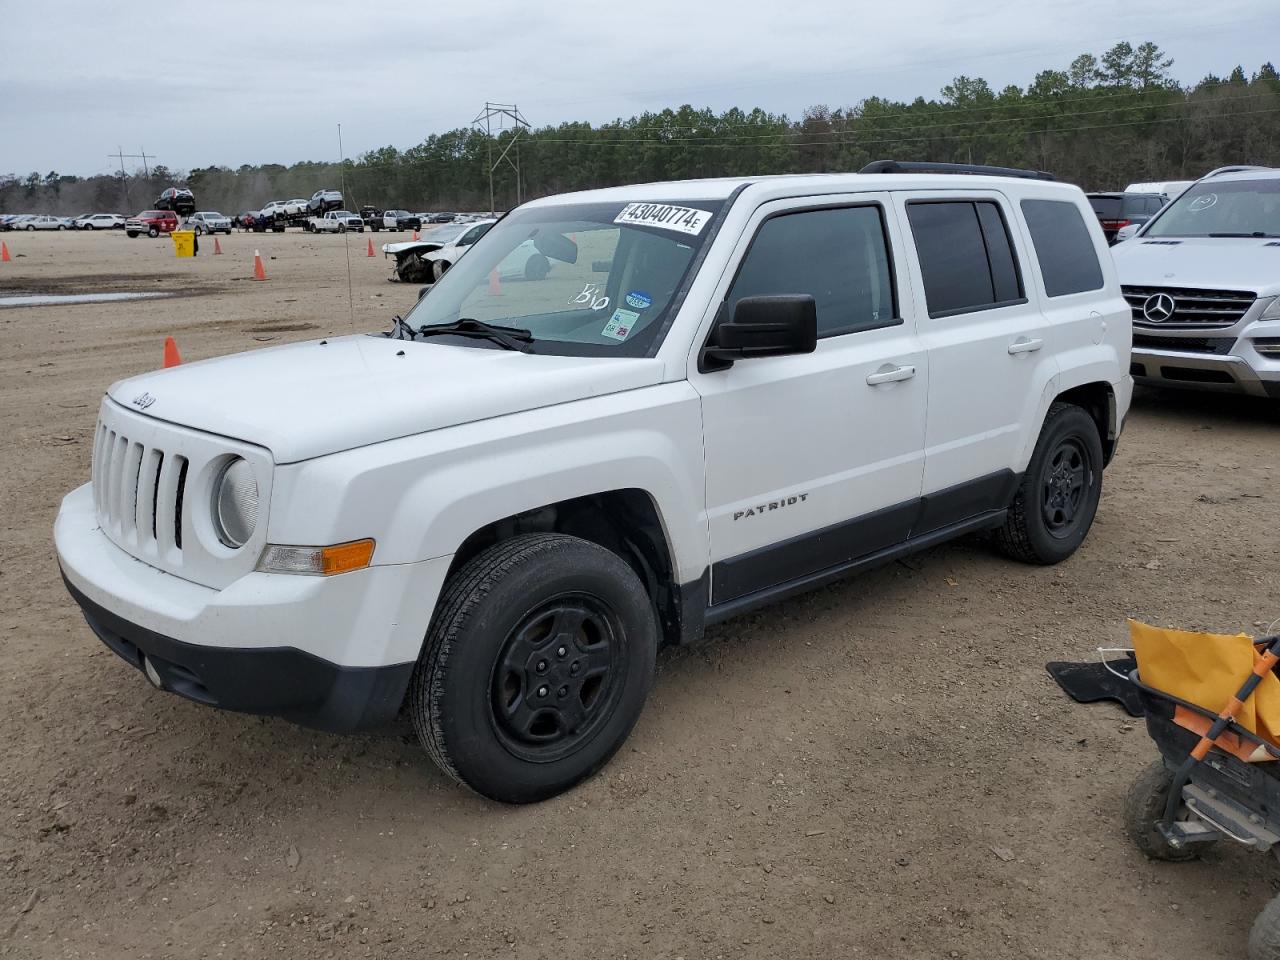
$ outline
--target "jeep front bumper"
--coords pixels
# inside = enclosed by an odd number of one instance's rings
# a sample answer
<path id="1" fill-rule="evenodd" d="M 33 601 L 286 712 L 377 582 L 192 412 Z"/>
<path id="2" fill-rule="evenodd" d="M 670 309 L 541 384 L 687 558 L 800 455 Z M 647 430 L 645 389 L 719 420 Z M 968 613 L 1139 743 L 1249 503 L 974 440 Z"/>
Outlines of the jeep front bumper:
<path id="1" fill-rule="evenodd" d="M 451 558 L 444 557 L 417 563 L 375 566 L 330 578 L 253 572 L 220 590 L 194 583 L 142 563 L 111 542 L 98 526 L 91 486 L 86 484 L 65 497 L 54 527 L 57 556 L 67 586 L 94 632 L 115 652 L 141 670 L 150 662 L 149 678 L 167 690 L 196 701 L 236 711 L 280 716 L 308 726 L 335 731 L 370 728 L 393 718 L 399 709 Z"/>

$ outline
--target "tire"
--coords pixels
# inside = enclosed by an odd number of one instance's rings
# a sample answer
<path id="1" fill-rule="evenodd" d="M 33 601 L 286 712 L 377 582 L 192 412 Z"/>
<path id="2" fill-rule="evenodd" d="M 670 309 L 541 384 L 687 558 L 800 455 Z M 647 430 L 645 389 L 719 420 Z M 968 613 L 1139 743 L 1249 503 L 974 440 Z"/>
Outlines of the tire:
<path id="1" fill-rule="evenodd" d="M 93 231 L 95 228 L 93 224 L 85 224 L 83 229 L 90 230 L 88 231 Z"/>
<path id="2" fill-rule="evenodd" d="M 1103 465 L 1103 453 L 1097 425 L 1084 409 L 1072 404 L 1054 402 L 1050 407 L 1028 467 L 1008 512 L 1007 521 L 996 537 L 1003 551 L 1012 558 L 1026 563 L 1048 565 L 1059 563 L 1073 554 L 1087 535 L 1095 516 L 1101 492 Z"/>
<path id="3" fill-rule="evenodd" d="M 148 230 L 148 236 L 151 238 L 155 238 L 159 236 L 159 230 L 153 227 Z"/>
<path id="4" fill-rule="evenodd" d="M 35 228 L 33 225 L 28 225 L 25 229 L 29 232 L 34 232 Z"/>
<path id="5" fill-rule="evenodd" d="M 202 226 L 197 225 L 194 230 L 195 236 L 201 236 L 203 232 Z"/>
<path id="6" fill-rule="evenodd" d="M 1180 849 L 1173 848 L 1158 830 L 1156 824 L 1163 817 L 1166 803 L 1173 776 L 1160 759 L 1147 766 L 1132 785 L 1126 797 L 1124 811 L 1125 830 L 1130 839 L 1148 858 L 1171 862 L 1181 862 L 1197 858 L 1200 843 Z"/>
<path id="7" fill-rule="evenodd" d="M 135 231 L 127 231 L 127 236 L 130 238 L 137 238 L 139 234 Z"/>
<path id="8" fill-rule="evenodd" d="M 339 224 L 337 228 L 337 233 L 345 233 L 347 230 L 345 224 Z"/>
<path id="9" fill-rule="evenodd" d="M 432 274 L 433 282 L 438 282 L 452 265 L 448 261 L 437 260 L 432 262 Z"/>
<path id="10" fill-rule="evenodd" d="M 1248 960 L 1280 960 L 1280 897 L 1272 898 L 1258 915 L 1251 929 L 1248 941 Z"/>
<path id="11" fill-rule="evenodd" d="M 67 228 L 65 224 L 60 224 L 58 228 L 59 231 L 65 231 Z"/>
<path id="12" fill-rule="evenodd" d="M 600 769 L 624 742 L 639 716 L 654 677 L 658 629 L 650 598 L 632 568 L 613 552 L 583 539 L 557 534 L 521 535 L 491 546 L 467 562 L 446 583 L 410 685 L 409 712 L 417 734 L 430 756 L 450 777 L 492 800 L 516 804 L 537 802 L 568 790 Z"/>

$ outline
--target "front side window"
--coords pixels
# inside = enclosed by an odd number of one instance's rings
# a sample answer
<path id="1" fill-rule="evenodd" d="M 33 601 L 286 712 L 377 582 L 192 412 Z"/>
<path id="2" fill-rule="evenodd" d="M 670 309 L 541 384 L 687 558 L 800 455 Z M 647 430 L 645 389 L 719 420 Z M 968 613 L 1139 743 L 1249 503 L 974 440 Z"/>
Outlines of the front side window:
<path id="1" fill-rule="evenodd" d="M 567 355 L 644 356 L 658 347 L 693 259 L 711 234 L 723 200 L 684 200 L 670 203 L 658 201 L 571 203 L 518 208 L 484 233 L 418 303 L 406 320 L 412 327 L 445 325 L 468 319 L 527 330 L 532 335 L 531 352 Z M 458 236 L 489 225 L 460 225 L 448 229 Z M 458 345 L 486 347 L 483 340 L 457 338 Z M 423 239 L 438 242 L 445 231 L 435 229 Z"/>
<path id="2" fill-rule="evenodd" d="M 816 300 L 818 337 L 827 337 L 901 323 L 897 315 L 888 247 L 881 209 L 877 204 L 803 211 L 773 216 L 763 222 L 746 253 L 727 298 L 725 316 L 730 318 L 738 301 L 745 297 L 808 294 Z"/>
<path id="3" fill-rule="evenodd" d="M 493 224 L 482 224 L 467 231 L 458 241 L 457 246 L 467 246 L 476 242 L 489 228 Z"/>
<path id="4" fill-rule="evenodd" d="M 1054 297 L 1100 289 L 1103 285 L 1103 276 L 1089 231 L 1075 203 L 1027 198 L 1020 203 L 1032 240 L 1047 296 Z"/>
<path id="5" fill-rule="evenodd" d="M 1024 302 L 1020 274 L 1005 221 L 997 203 L 990 200 L 941 201 L 914 201 L 907 204 L 907 212 L 918 255 L 930 318 L 937 318 Z"/>
<path id="6" fill-rule="evenodd" d="M 1146 230 L 1145 237 L 1280 237 L 1280 177 L 1219 181 L 1211 180 L 1198 182 L 1181 194 Z"/>

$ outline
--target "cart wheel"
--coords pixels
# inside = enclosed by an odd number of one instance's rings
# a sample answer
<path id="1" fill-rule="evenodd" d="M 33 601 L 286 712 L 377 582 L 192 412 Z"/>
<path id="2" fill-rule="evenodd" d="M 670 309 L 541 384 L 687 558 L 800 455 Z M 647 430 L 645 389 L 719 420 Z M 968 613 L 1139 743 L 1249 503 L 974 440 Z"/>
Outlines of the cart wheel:
<path id="1" fill-rule="evenodd" d="M 1248 944 L 1248 960 L 1280 960 L 1280 897 L 1272 899 L 1258 915 L 1251 929 Z"/>
<path id="2" fill-rule="evenodd" d="M 1135 845 L 1151 859 L 1176 862 L 1196 859 L 1200 844 L 1179 849 L 1172 847 L 1159 831 L 1156 825 L 1163 815 L 1173 775 L 1158 759 L 1148 766 L 1133 783 L 1125 802 L 1125 825 L 1127 834 Z"/>

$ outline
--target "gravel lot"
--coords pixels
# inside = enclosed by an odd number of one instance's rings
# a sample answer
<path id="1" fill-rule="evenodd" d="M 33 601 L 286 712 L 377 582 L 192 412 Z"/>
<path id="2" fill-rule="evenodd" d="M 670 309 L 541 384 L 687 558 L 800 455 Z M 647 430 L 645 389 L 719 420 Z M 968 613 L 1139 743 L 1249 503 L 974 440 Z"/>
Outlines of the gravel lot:
<path id="1" fill-rule="evenodd" d="M 220 713 L 156 691 L 94 638 L 61 586 L 50 531 L 60 497 L 87 479 L 96 404 L 110 381 L 160 365 L 162 337 L 172 332 L 188 361 L 288 340 L 379 328 L 412 303 L 416 289 L 388 283 L 389 261 L 365 257 L 366 236 L 349 238 L 355 306 L 349 311 L 344 238 L 295 234 L 222 237 L 224 255 L 175 260 L 170 242 L 112 234 L 3 234 L 15 260 L 0 266 L 0 294 L 171 291 L 175 298 L 125 303 L 0 309 L 0 434 L 3 438 L 0 634 L 5 650 L 0 696 L 0 955 L 27 957 L 673 957 L 1062 958 L 1241 957 L 1251 919 L 1280 886 L 1269 860 L 1223 844 L 1199 864 L 1149 864 L 1123 838 L 1119 811 L 1131 779 L 1156 754 L 1144 731 L 1113 705 L 1074 706 L 1044 673 L 1046 660 L 1090 658 L 1096 645 L 1124 642 L 1126 615 L 1170 625 L 1255 632 L 1280 614 L 1277 406 L 1245 399 L 1140 391 L 1089 541 L 1061 568 L 1033 569 L 1005 562 L 978 539 L 960 542 L 714 629 L 699 647 L 664 652 L 653 697 L 633 737 L 602 774 L 570 794 L 532 808 L 503 808 L 465 793 L 436 772 L 404 724 L 369 736 L 333 737 L 273 720 Z M 269 283 L 250 283 L 254 246 L 264 254 Z"/>

